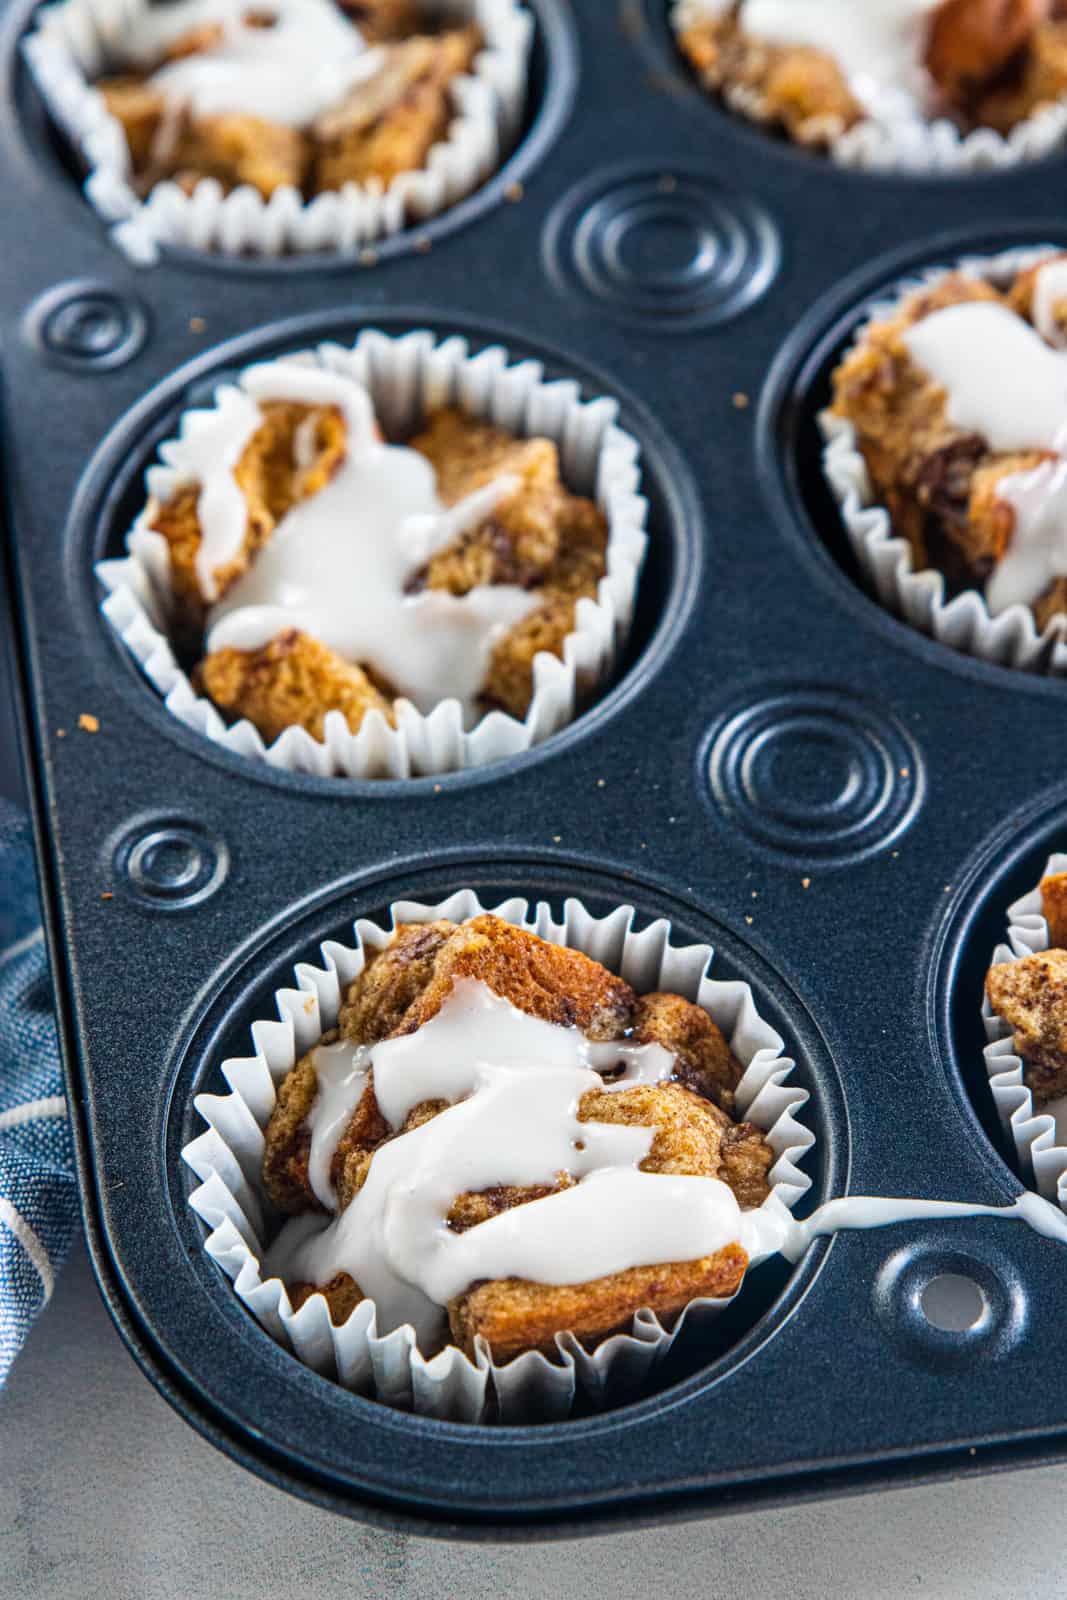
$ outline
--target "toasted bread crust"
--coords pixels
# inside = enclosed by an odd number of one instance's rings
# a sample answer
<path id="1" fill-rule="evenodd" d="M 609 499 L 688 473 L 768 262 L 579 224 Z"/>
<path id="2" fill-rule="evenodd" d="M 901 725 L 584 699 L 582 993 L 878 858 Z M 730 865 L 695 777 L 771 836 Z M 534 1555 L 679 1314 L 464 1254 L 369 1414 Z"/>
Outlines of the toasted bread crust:
<path id="1" fill-rule="evenodd" d="M 477 1338 L 484 1339 L 498 1365 L 532 1349 L 553 1356 L 557 1332 L 570 1331 L 589 1349 L 613 1334 L 629 1331 L 634 1313 L 645 1306 L 668 1322 L 695 1298 L 729 1298 L 739 1289 L 749 1260 L 742 1246 L 732 1243 L 713 1255 L 699 1260 L 634 1269 L 577 1285 L 548 1286 L 513 1278 L 484 1283 L 449 1302 L 449 1321 L 453 1342 L 473 1358 Z"/>

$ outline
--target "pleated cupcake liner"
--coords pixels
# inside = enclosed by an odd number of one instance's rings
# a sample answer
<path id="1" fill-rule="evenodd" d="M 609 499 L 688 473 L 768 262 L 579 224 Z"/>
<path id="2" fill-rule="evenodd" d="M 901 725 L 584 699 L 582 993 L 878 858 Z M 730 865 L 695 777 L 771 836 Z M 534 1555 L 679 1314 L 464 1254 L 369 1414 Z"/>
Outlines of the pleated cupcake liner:
<path id="1" fill-rule="evenodd" d="M 332 1324 L 324 1296 L 314 1295 L 295 1313 L 282 1280 L 262 1277 L 261 1264 L 274 1220 L 261 1181 L 264 1136 L 280 1084 L 298 1060 L 336 1023 L 344 993 L 363 969 L 366 953 L 383 949 L 398 924 L 469 920 L 485 911 L 474 890 L 460 890 L 436 906 L 401 901 L 390 906 L 388 926 L 363 918 L 354 923 L 354 944 L 329 941 L 321 945 L 321 964 L 301 963 L 295 969 L 296 986 L 274 992 L 278 1020 L 252 1024 L 253 1057 L 229 1059 L 220 1067 L 230 1093 L 197 1095 L 194 1105 L 209 1127 L 181 1152 L 200 1181 L 189 1202 L 209 1230 L 204 1246 L 261 1326 L 300 1361 L 334 1382 L 393 1406 L 448 1420 L 518 1422 L 566 1418 L 580 1394 L 596 1407 L 624 1398 L 646 1379 L 687 1325 L 706 1326 L 730 1301 L 695 1298 L 669 1329 L 648 1309 L 636 1313 L 630 1332 L 609 1338 L 590 1353 L 570 1333 L 556 1336 L 557 1360 L 532 1351 L 498 1366 L 481 1340 L 474 1360 L 452 1345 L 428 1357 L 419 1352 L 410 1325 L 380 1334 L 373 1301 L 362 1301 L 340 1327 Z M 673 946 L 666 919 L 635 931 L 635 909 L 625 905 L 600 918 L 571 898 L 558 922 L 547 904 L 513 898 L 491 909 L 494 914 L 553 943 L 581 951 L 622 977 L 639 992 L 670 990 L 703 1007 L 721 1029 L 745 1070 L 736 1092 L 737 1114 L 762 1129 L 775 1154 L 766 1207 L 785 1217 L 811 1185 L 800 1165 L 816 1139 L 798 1117 L 810 1096 L 792 1080 L 795 1065 L 776 1031 L 760 1017 L 751 988 L 742 981 L 718 981 L 707 975 L 714 953 L 709 945 Z"/>
<path id="2" fill-rule="evenodd" d="M 907 623 L 955 651 L 1011 668 L 1053 675 L 1067 673 L 1067 617 L 1058 616 L 1040 631 L 1030 608 L 1017 603 L 994 617 L 979 589 L 967 590 L 949 599 L 944 574 L 933 568 L 917 569 L 908 540 L 894 534 L 889 510 L 878 503 L 853 424 L 825 410 L 818 419 L 824 440 L 823 472 L 837 502 L 851 548 L 862 572 L 881 603 Z M 870 325 L 895 315 L 906 298 L 958 270 L 984 279 L 1000 289 L 1007 286 L 1018 273 L 1061 251 L 1051 246 L 1009 250 L 992 256 L 965 257 L 953 266 L 932 269 L 902 281 L 891 295 L 872 305 L 850 348 L 860 345 Z"/>
<path id="3" fill-rule="evenodd" d="M 925 119 L 918 111 L 902 111 L 899 95 L 887 91 L 862 120 L 827 143 L 826 153 L 839 166 L 876 173 L 909 173 L 922 176 L 975 174 L 1003 169 L 1045 157 L 1067 142 L 1067 97 L 1045 104 L 1005 135 L 987 127 L 964 132 L 948 118 Z M 731 109 L 753 122 L 764 124 L 773 121 L 773 113 L 764 96 L 743 85 L 723 87 L 722 98 Z M 671 26 L 676 36 L 714 15 L 703 0 L 677 0 L 670 11 Z"/>
<path id="4" fill-rule="evenodd" d="M 247 719 L 229 725 L 210 701 L 197 693 L 173 652 L 167 630 L 173 601 L 167 542 L 149 528 L 143 512 L 128 537 L 126 558 L 101 561 L 95 570 L 108 593 L 102 610 L 172 714 L 188 727 L 227 750 L 282 770 L 325 776 L 408 778 L 476 767 L 525 752 L 568 724 L 582 705 L 610 677 L 629 632 L 646 545 L 647 502 L 641 495 L 640 449 L 634 438 L 616 426 L 617 402 L 607 398 L 583 400 L 576 381 L 546 382 L 538 361 L 510 362 L 506 350 L 494 346 L 473 355 L 462 337 L 439 340 L 426 330 L 394 338 L 369 328 L 351 348 L 329 343 L 287 359 L 348 376 L 365 385 L 388 437 L 407 437 L 433 409 L 450 404 L 519 436 L 546 436 L 559 448 L 562 475 L 570 487 L 595 499 L 608 521 L 606 568 L 595 597 L 577 601 L 574 630 L 564 640 L 562 657 L 542 651 L 534 659 L 532 700 L 524 720 L 495 710 L 466 730 L 459 700 L 444 700 L 426 715 L 403 698 L 395 702 L 396 727 L 373 709 L 353 734 L 340 710 L 327 713 L 321 741 L 299 726 L 289 727 L 269 746 Z M 175 442 L 160 446 L 161 462 L 146 473 L 148 495 L 165 501 L 179 482 L 179 473 L 167 462 Z M 204 411 L 191 411 L 183 417 L 179 434 L 203 425 Z M 219 385 L 216 406 L 232 386 Z"/>
<path id="5" fill-rule="evenodd" d="M 127 256 L 141 266 L 155 263 L 166 245 L 222 254 L 275 257 L 312 252 L 357 253 L 411 225 L 424 222 L 466 197 L 496 170 L 518 134 L 525 102 L 533 20 L 515 0 L 438 0 L 435 9 L 450 17 L 479 24 L 486 42 L 468 73 L 457 77 L 449 87 L 455 115 L 444 137 L 432 147 L 423 166 L 383 182 L 350 183 L 307 201 L 294 186 L 282 186 L 267 199 L 247 184 L 226 193 L 214 178 L 201 178 L 188 193 L 171 180 L 157 183 L 146 197 L 137 194 L 125 132 L 91 81 L 116 66 L 116 43 L 148 8 L 151 0 L 58 0 L 37 12 L 36 26 L 23 43 L 23 56 L 50 114 L 86 166 L 85 194 Z"/>
<path id="6" fill-rule="evenodd" d="M 983 996 L 983 1021 L 987 1038 L 984 1059 L 992 1095 L 1002 1127 L 1012 1140 L 1020 1166 L 1027 1177 L 1031 1177 L 1038 1192 L 1067 1212 L 1067 1095 L 1038 1111 L 1024 1077 L 1025 1063 L 1015 1050 L 1011 1026 L 992 1010 L 988 998 Z M 993 965 L 1014 961 L 1050 948 L 1050 936 L 1039 885 L 1008 907 L 1007 941 L 997 945 L 992 958 Z M 1054 853 L 1045 865 L 1041 878 L 1067 871 L 1067 853 Z"/>

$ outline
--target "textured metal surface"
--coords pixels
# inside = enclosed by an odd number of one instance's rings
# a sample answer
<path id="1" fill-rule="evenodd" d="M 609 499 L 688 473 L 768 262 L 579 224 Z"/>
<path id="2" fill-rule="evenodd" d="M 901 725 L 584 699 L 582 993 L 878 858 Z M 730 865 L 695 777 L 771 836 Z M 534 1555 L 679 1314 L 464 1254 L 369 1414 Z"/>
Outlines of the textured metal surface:
<path id="1" fill-rule="evenodd" d="M 7 7 L 3 47 L 10 92 L 0 109 L 7 219 L 0 283 L 5 465 L 28 742 L 90 1241 L 112 1312 L 145 1370 L 198 1428 L 266 1475 L 342 1509 L 396 1523 L 554 1531 L 599 1520 L 667 1517 L 917 1473 L 1045 1457 L 1067 1451 L 1060 1248 L 1020 1227 L 980 1219 L 839 1237 L 800 1264 L 761 1268 L 711 1345 L 686 1344 L 653 1390 L 620 1410 L 551 1427 L 492 1431 L 412 1419 L 331 1387 L 273 1345 L 203 1258 L 178 1156 L 196 1086 L 212 1083 L 296 958 L 398 895 L 473 886 L 637 906 L 719 946 L 719 971 L 744 972 L 795 1052 L 820 1136 L 815 1189 L 1005 1201 L 1018 1189 L 981 1084 L 979 982 L 1010 894 L 1032 882 L 1065 817 L 1060 724 L 1067 689 L 952 656 L 890 617 L 856 586 L 818 470 L 814 420 L 834 354 L 870 296 L 910 265 L 1022 241 L 1067 239 L 1058 199 L 1063 164 L 955 183 L 874 178 L 832 170 L 726 116 L 697 93 L 672 61 L 663 8 L 540 0 L 533 143 L 462 226 L 373 265 L 200 263 L 184 257 L 139 274 L 115 254 L 79 194 L 13 61 L 26 3 Z M 170 718 L 99 617 L 92 561 L 121 547 L 154 446 L 226 370 L 263 353 L 354 334 L 365 325 L 457 331 L 577 377 L 588 394 L 614 393 L 643 448 L 653 539 L 633 640 L 617 682 L 592 711 L 526 758 L 444 779 L 374 785 L 293 777 L 218 751 Z M 107 288 L 109 307 L 142 307 L 144 342 L 117 366 L 58 363 L 40 332 L 50 294 L 69 282 Z M 925 1334 L 914 1314 L 926 1281 L 964 1260 L 987 1293 L 982 1335 Z M 76 342 L 103 349 L 120 324 L 91 305 L 72 317 Z"/>

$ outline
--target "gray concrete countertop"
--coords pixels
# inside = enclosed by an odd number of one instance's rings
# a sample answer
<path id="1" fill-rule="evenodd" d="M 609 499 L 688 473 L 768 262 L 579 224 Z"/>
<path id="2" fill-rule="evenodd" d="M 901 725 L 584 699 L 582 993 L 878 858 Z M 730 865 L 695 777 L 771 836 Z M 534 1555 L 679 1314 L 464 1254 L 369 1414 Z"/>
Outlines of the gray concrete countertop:
<path id="1" fill-rule="evenodd" d="M 389 1600 L 529 1600 L 692 1596 L 704 1600 L 742 1600 L 785 1593 L 792 1600 L 896 1600 L 913 1593 L 927 1600 L 1033 1600 L 1063 1594 L 1067 1552 L 1067 1468 L 1052 1468 L 677 1526 L 557 1544 L 490 1546 L 451 1544 L 370 1530 L 299 1502 L 226 1460 L 171 1411 L 128 1357 L 94 1287 L 85 1251 L 79 1245 L 0 1398 L 0 1596 L 10 1600 Z"/>

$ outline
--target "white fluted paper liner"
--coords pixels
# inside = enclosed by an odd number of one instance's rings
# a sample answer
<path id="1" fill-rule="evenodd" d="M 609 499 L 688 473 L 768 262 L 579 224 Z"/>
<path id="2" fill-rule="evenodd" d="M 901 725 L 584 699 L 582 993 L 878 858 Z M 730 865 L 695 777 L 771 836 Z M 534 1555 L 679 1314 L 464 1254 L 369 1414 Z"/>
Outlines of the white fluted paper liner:
<path id="1" fill-rule="evenodd" d="M 410 1326 L 379 1335 L 373 1302 L 363 1301 L 341 1327 L 333 1327 L 323 1295 L 314 1295 L 295 1314 L 282 1281 L 260 1277 L 267 1208 L 260 1177 L 265 1131 L 281 1080 L 336 1020 L 343 995 L 364 966 L 365 952 L 382 949 L 397 924 L 471 919 L 485 910 L 472 890 L 460 890 L 435 907 L 406 901 L 391 905 L 389 928 L 364 918 L 354 923 L 355 946 L 330 941 L 321 945 L 322 966 L 304 962 L 295 968 L 296 986 L 275 992 L 278 1021 L 259 1021 L 252 1028 L 255 1056 L 222 1063 L 230 1094 L 196 1096 L 196 1109 L 210 1126 L 181 1152 L 201 1181 L 189 1202 L 211 1230 L 205 1246 L 257 1320 L 304 1363 L 351 1389 L 368 1393 L 389 1404 L 452 1420 L 549 1420 L 567 1416 L 579 1390 L 596 1403 L 633 1388 L 668 1351 L 685 1323 L 715 1316 L 729 1301 L 694 1300 L 669 1331 L 646 1309 L 635 1316 L 631 1333 L 613 1336 L 590 1354 L 570 1335 L 557 1336 L 558 1363 L 532 1351 L 498 1367 L 483 1346 L 474 1362 L 453 1346 L 428 1359 L 417 1350 Z M 495 915 L 559 945 L 580 950 L 622 976 L 638 993 L 668 989 L 702 1006 L 719 1026 L 745 1070 L 736 1093 L 738 1115 L 761 1127 L 775 1154 L 768 1208 L 793 1208 L 812 1181 L 797 1165 L 815 1142 L 813 1133 L 796 1119 L 809 1094 L 790 1080 L 795 1066 L 778 1034 L 759 1016 L 750 987 L 741 981 L 716 981 L 707 975 L 713 954 L 709 945 L 673 946 L 665 919 L 635 932 L 633 907 L 623 906 L 598 919 L 576 899 L 566 901 L 562 922 L 554 919 L 549 905 L 513 898 L 491 909 Z"/>
<path id="2" fill-rule="evenodd" d="M 991 1091 L 1001 1124 L 1012 1139 L 1023 1172 L 1032 1173 L 1038 1192 L 1067 1211 L 1067 1096 L 1050 1102 L 1037 1112 L 1031 1091 L 1024 1080 L 1025 1063 L 1015 1051 L 1011 1026 L 993 1011 L 987 997 L 983 997 L 983 1018 L 987 1039 L 984 1057 Z M 1044 914 L 1040 884 L 1009 907 L 1007 941 L 995 947 L 992 965 L 1014 961 L 1050 948 L 1050 933 Z M 1040 879 L 1067 871 L 1067 853 L 1054 853 L 1046 864 Z"/>
<path id="3" fill-rule="evenodd" d="M 465 731 L 459 701 L 447 699 L 424 716 L 407 700 L 395 701 L 396 728 L 373 710 L 353 734 L 340 711 L 328 713 L 322 741 L 298 726 L 287 729 L 269 747 L 249 721 L 227 724 L 209 699 L 198 695 L 174 655 L 166 633 L 170 594 L 168 547 L 162 536 L 146 527 L 143 513 L 127 540 L 128 557 L 99 563 L 95 571 L 109 592 L 102 609 L 174 716 L 187 726 L 226 749 L 285 770 L 328 776 L 407 778 L 479 766 L 528 750 L 571 721 L 581 701 L 608 678 L 628 634 L 646 545 L 647 502 L 640 494 L 640 451 L 634 438 L 616 426 L 617 403 L 604 397 L 584 402 L 574 381 L 545 382 L 539 362 L 510 363 L 504 349 L 494 346 L 472 356 L 465 340 L 455 336 L 438 343 L 427 330 L 393 338 L 373 329 L 363 331 L 353 348 L 327 344 L 290 358 L 350 376 L 368 388 L 377 414 L 389 436 L 406 437 L 433 408 L 454 404 L 515 434 L 547 436 L 558 444 L 563 477 L 572 488 L 594 498 L 609 522 L 606 569 L 595 597 L 577 601 L 574 630 L 564 641 L 562 658 L 544 651 L 534 658 L 532 700 L 524 721 L 496 710 Z M 178 482 L 165 444 L 159 449 L 163 464 L 149 468 L 148 493 L 165 500 Z M 205 412 L 190 411 L 182 419 L 181 432 L 200 426 Z M 219 385 L 216 404 L 230 386 Z"/>
<path id="4" fill-rule="evenodd" d="M 515 0 L 435 0 L 436 11 L 479 24 L 486 42 L 467 75 L 456 77 L 450 88 L 455 115 L 444 137 L 432 147 L 422 168 L 398 175 L 389 182 L 350 183 L 306 201 L 297 189 L 285 185 L 267 199 L 251 186 L 242 185 L 227 195 L 215 179 L 203 178 L 188 194 L 172 181 L 159 182 L 144 199 L 135 190 L 129 149 L 123 129 L 90 81 L 121 64 L 122 33 L 148 8 L 151 0 L 58 0 L 38 11 L 35 30 L 23 42 L 24 57 L 50 113 L 89 168 L 84 191 L 124 252 L 141 266 L 158 261 L 161 246 L 171 245 L 228 255 L 359 251 L 413 223 L 428 220 L 468 195 L 496 170 L 518 132 L 525 99 L 533 19 Z"/>
<path id="5" fill-rule="evenodd" d="M 1045 157 L 1067 141 L 1067 96 L 1042 106 L 1005 135 L 986 127 L 965 133 L 947 118 L 925 119 L 901 93 L 888 90 L 869 105 L 867 117 L 828 142 L 826 151 L 834 162 L 844 167 L 875 172 L 901 172 L 919 175 L 963 175 L 1001 169 Z M 729 107 L 752 122 L 767 123 L 773 117 L 763 97 L 744 85 L 723 88 L 722 98 Z M 671 10 L 671 25 L 676 36 L 720 13 L 726 6 L 702 0 L 676 0 Z"/>
<path id="6" fill-rule="evenodd" d="M 852 422 L 824 410 L 818 419 L 824 440 L 823 470 L 840 510 L 851 547 L 861 569 L 882 604 L 912 626 L 957 651 L 1012 668 L 1055 675 L 1067 673 L 1067 617 L 1057 616 L 1040 632 L 1030 607 L 1018 604 L 993 617 L 980 590 L 966 590 L 948 600 L 943 573 L 931 568 L 917 570 L 909 542 L 894 534 L 888 509 L 878 504 Z M 962 259 L 952 268 L 935 268 L 901 282 L 892 297 L 873 304 L 853 343 L 861 343 L 869 326 L 895 314 L 904 298 L 957 270 L 983 278 L 1003 288 L 1019 273 L 1061 250 L 1043 246 Z"/>

